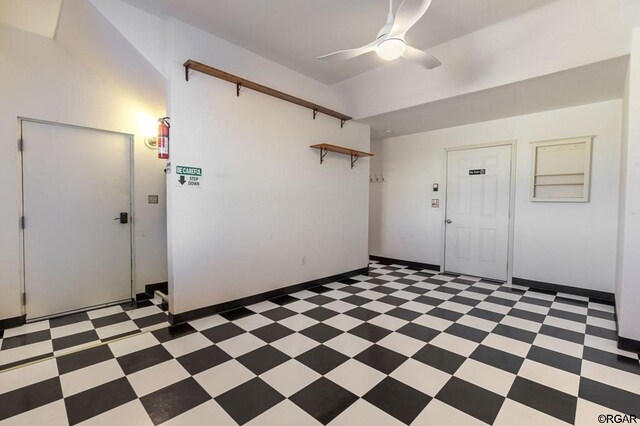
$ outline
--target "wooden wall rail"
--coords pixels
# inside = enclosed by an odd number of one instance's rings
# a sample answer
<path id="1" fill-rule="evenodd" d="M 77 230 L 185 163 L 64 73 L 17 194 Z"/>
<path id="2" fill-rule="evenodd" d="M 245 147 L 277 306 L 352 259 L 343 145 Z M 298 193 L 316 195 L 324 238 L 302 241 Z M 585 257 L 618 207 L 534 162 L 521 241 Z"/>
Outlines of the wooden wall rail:
<path id="1" fill-rule="evenodd" d="M 193 60 L 189 60 L 184 63 L 186 80 L 189 81 L 189 70 L 194 70 L 236 84 L 237 88 L 237 94 L 239 97 L 240 88 L 243 87 L 299 105 L 312 110 L 314 120 L 318 112 L 338 119 L 339 119 L 342 127 L 346 121 L 353 119 L 351 117 L 321 106 L 279 91 L 243 78 L 206 65 Z"/>

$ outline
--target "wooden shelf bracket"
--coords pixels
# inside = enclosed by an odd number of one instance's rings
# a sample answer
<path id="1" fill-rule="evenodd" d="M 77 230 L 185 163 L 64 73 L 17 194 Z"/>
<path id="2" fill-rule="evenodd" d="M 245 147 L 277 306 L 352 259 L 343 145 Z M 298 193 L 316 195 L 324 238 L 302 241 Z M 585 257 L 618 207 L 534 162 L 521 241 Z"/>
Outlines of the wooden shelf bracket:
<path id="1" fill-rule="evenodd" d="M 364 157 L 369 157 L 373 156 L 373 154 L 344 147 L 324 143 L 320 144 L 312 145 L 309 147 L 320 150 L 320 164 L 323 164 L 325 157 L 329 151 L 337 153 L 346 155 L 350 155 L 351 163 L 351 169 L 353 169 L 355 164 L 359 158 Z"/>
<path id="2" fill-rule="evenodd" d="M 185 80 L 189 82 L 189 73 L 191 69 L 232 83 L 236 84 L 236 94 L 239 98 L 242 87 L 247 88 L 312 110 L 314 121 L 318 113 L 322 113 L 340 120 L 342 129 L 346 122 L 352 119 L 352 117 L 285 93 L 226 72 L 209 66 L 190 59 L 184 63 L 185 71 Z"/>

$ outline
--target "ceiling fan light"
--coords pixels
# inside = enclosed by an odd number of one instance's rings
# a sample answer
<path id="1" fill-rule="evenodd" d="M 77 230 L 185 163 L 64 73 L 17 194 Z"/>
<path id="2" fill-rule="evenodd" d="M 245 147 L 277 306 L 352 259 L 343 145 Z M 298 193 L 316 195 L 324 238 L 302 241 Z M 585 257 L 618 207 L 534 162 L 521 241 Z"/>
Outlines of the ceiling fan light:
<path id="1" fill-rule="evenodd" d="M 397 38 L 390 38 L 392 39 L 387 39 L 378 44 L 376 48 L 376 52 L 382 59 L 389 60 L 394 60 L 400 57 L 404 52 L 406 48 L 406 44 L 404 40 Z"/>

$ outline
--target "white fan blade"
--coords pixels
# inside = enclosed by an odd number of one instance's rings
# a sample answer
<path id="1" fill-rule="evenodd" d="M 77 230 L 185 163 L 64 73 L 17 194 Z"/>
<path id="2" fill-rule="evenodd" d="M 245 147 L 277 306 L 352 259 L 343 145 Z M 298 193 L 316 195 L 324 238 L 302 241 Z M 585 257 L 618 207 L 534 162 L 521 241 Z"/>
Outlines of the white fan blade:
<path id="1" fill-rule="evenodd" d="M 404 0 L 398 9 L 393 28 L 389 37 L 393 37 L 402 36 L 408 32 L 423 16 L 431 5 L 432 0 Z"/>
<path id="2" fill-rule="evenodd" d="M 346 60 L 354 58 L 370 52 L 375 50 L 375 48 L 379 41 L 375 41 L 367 45 L 357 48 L 338 51 L 325 55 L 317 57 L 317 59 L 342 60 Z"/>
<path id="3" fill-rule="evenodd" d="M 425 68 L 430 69 L 436 68 L 441 65 L 441 62 L 436 58 L 430 54 L 418 49 L 414 48 L 410 46 L 406 46 L 406 48 L 403 54 L 404 58 L 410 61 L 418 64 Z"/>

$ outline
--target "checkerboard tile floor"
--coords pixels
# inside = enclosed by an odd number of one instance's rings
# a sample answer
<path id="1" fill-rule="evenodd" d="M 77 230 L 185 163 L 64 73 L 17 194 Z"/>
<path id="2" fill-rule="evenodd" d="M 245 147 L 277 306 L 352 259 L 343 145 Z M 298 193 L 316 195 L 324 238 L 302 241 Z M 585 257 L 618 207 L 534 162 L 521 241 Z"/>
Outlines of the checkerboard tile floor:
<path id="1" fill-rule="evenodd" d="M 112 424 L 319 425 L 485 424 L 514 425 L 598 424 L 598 414 L 640 414 L 640 363 L 637 355 L 616 349 L 614 311 L 610 303 L 563 294 L 502 285 L 470 277 L 449 275 L 397 265 L 372 263 L 370 273 L 180 325 L 138 335 L 0 374 L 0 419 L 12 424 Z"/>
<path id="2" fill-rule="evenodd" d="M 15 328 L 0 331 L 0 371 L 28 363 L 75 351 L 91 346 L 163 326 L 169 326 L 167 308 L 158 300 L 151 299 L 143 301 L 126 303 L 52 319 L 39 321 Z"/>

